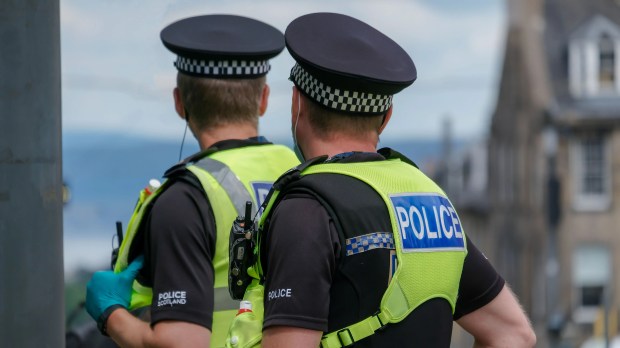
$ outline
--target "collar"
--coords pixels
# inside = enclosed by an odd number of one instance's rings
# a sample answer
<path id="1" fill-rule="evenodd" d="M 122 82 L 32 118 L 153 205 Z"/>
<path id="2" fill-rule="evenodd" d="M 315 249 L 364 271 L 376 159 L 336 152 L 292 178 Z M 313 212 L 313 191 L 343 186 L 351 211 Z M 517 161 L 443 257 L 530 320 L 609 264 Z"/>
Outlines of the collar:
<path id="1" fill-rule="evenodd" d="M 268 144 L 272 144 L 263 136 L 255 136 L 257 137 L 252 137 L 245 139 L 230 139 L 224 140 L 217 142 L 212 145 L 205 151 L 209 151 L 210 149 L 225 150 L 248 146 Z"/>
<path id="2" fill-rule="evenodd" d="M 347 152 L 335 155 L 325 161 L 324 163 L 346 163 L 365 162 L 380 161 L 388 159 L 398 159 L 417 168 L 419 167 L 411 160 L 405 156 L 398 152 L 388 147 L 385 147 L 380 149 L 375 152 Z"/>
<path id="3" fill-rule="evenodd" d="M 230 139 L 219 141 L 213 144 L 208 148 L 204 150 L 189 156 L 180 163 L 186 163 L 193 162 L 197 161 L 206 156 L 214 153 L 220 151 L 235 149 L 250 146 L 264 145 L 273 144 L 263 136 L 258 136 L 245 139 Z"/>
<path id="4" fill-rule="evenodd" d="M 376 152 L 361 152 L 353 151 L 351 152 L 347 152 L 338 154 L 333 156 L 325 161 L 325 163 L 345 163 L 364 162 L 381 161 L 386 159 L 384 156 Z"/>

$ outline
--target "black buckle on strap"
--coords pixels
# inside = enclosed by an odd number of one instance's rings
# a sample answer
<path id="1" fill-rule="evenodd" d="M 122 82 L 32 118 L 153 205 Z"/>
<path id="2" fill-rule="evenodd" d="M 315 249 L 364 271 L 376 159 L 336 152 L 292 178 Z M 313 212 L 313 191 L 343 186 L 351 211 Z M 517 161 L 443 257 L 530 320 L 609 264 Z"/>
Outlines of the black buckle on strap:
<path id="1" fill-rule="evenodd" d="M 337 334 L 336 334 L 339 340 L 342 347 L 345 347 L 351 345 L 355 343 L 355 340 L 352 335 L 348 327 L 343 329 L 337 332 Z M 345 344 L 343 341 L 343 336 L 341 336 L 341 333 L 345 333 L 348 334 L 349 338 L 350 338 L 351 342 L 350 344 Z"/>
<path id="2" fill-rule="evenodd" d="M 374 316 L 372 317 L 376 317 L 379 322 L 381 326 L 377 329 L 374 331 L 377 332 L 384 330 L 388 323 L 383 323 L 379 315 L 380 313 L 380 311 L 378 311 L 372 315 Z"/>

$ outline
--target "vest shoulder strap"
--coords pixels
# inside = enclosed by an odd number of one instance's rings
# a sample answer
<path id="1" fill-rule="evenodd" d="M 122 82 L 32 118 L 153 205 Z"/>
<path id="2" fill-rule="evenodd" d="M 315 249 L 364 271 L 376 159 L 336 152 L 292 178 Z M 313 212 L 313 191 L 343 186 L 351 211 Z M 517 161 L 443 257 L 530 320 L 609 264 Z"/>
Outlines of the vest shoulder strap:
<path id="1" fill-rule="evenodd" d="M 322 155 L 324 156 L 319 156 L 302 163 L 295 167 L 290 169 L 284 173 L 274 182 L 273 187 L 276 190 L 280 191 L 286 186 L 292 182 L 297 181 L 301 176 L 301 172 L 312 165 L 323 163 L 328 159 L 328 155 Z M 268 199 L 264 200 L 268 202 Z"/>
<path id="2" fill-rule="evenodd" d="M 248 201 L 253 202 L 253 199 L 243 183 L 239 179 L 235 173 L 225 163 L 208 157 L 204 157 L 192 165 L 198 167 L 211 174 L 216 181 L 224 190 L 228 195 L 236 209 L 238 216 L 243 216 L 245 213 L 245 205 Z M 253 213 L 257 211 L 256 207 L 253 207 Z"/>
<path id="3" fill-rule="evenodd" d="M 201 185 L 200 181 L 192 172 L 187 169 L 185 165 L 175 165 L 169 169 L 165 172 L 164 177 L 171 183 L 175 181 L 183 181 L 199 189 L 200 191 L 204 192 L 204 187 Z"/>
<path id="4" fill-rule="evenodd" d="M 261 207 L 264 211 L 271 199 L 275 191 L 282 191 L 285 187 L 294 182 L 298 181 L 301 177 L 301 172 L 311 165 L 323 163 L 327 160 L 328 156 L 327 155 L 316 157 L 298 165 L 288 170 L 279 177 L 274 183 L 266 198 L 265 198 Z"/>
<path id="5" fill-rule="evenodd" d="M 383 329 L 390 322 L 390 318 L 383 312 L 378 312 L 373 315 L 363 320 L 337 331 L 324 335 L 321 340 L 320 347 L 323 348 L 337 348 L 349 346 L 365 338 L 370 336 Z"/>
<path id="6" fill-rule="evenodd" d="M 387 159 L 399 159 L 404 162 L 409 164 L 419 169 L 419 168 L 415 162 L 410 159 L 399 152 L 395 150 L 388 147 L 384 147 L 376 151 Z"/>

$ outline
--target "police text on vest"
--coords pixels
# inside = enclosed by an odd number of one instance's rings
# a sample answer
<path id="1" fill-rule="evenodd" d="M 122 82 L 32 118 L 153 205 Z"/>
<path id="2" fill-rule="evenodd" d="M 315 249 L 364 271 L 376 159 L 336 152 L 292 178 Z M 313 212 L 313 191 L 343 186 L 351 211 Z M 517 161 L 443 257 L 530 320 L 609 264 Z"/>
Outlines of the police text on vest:
<path id="1" fill-rule="evenodd" d="M 463 232 L 461 224 L 455 210 L 447 198 L 437 194 L 423 194 L 411 193 L 390 196 L 392 206 L 398 225 L 404 251 L 419 251 L 462 250 L 464 246 Z"/>

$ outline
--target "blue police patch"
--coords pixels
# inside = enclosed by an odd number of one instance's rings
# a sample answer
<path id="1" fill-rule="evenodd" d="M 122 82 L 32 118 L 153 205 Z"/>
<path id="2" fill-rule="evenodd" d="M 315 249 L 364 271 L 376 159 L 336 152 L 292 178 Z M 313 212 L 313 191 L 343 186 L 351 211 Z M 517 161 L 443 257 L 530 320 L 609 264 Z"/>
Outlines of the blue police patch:
<path id="1" fill-rule="evenodd" d="M 404 252 L 450 250 L 464 250 L 464 242 L 462 226 L 455 210 L 447 198 L 437 194 L 412 194 L 390 195 L 392 206 L 398 225 Z"/>
<path id="2" fill-rule="evenodd" d="M 273 183 L 269 182 L 251 182 L 251 183 L 258 206 L 259 208 L 263 203 L 264 201 L 272 187 Z M 261 208 L 259 216 L 260 215 L 262 215 L 262 210 Z"/>

